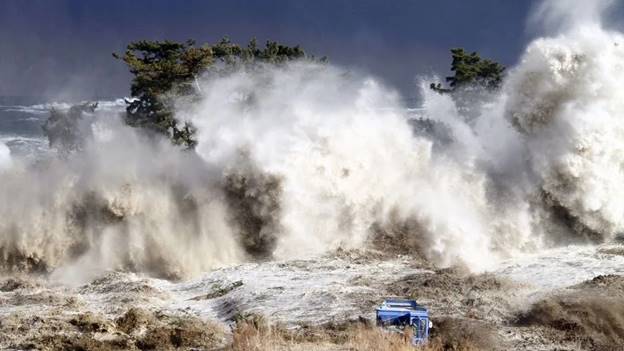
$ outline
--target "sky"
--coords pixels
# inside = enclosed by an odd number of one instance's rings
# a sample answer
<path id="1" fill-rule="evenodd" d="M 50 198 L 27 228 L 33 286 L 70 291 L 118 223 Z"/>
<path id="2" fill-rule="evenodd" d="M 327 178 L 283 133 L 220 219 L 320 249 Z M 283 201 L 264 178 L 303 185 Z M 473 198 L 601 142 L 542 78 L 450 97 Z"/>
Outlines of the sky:
<path id="1" fill-rule="evenodd" d="M 0 96 L 43 96 L 59 99 L 76 98 L 119 97 L 128 95 L 130 76 L 123 62 L 114 59 L 111 54 L 124 51 L 125 45 L 133 40 L 146 39 L 195 40 L 199 43 L 214 42 L 227 35 L 235 42 L 246 44 L 253 36 L 261 43 L 269 39 L 293 45 L 300 44 L 308 53 L 328 57 L 331 63 L 374 76 L 399 91 L 407 98 L 416 96 L 418 78 L 435 74 L 446 75 L 450 66 L 449 48 L 462 47 L 507 65 L 514 65 L 527 42 L 537 34 L 527 28 L 527 19 L 535 0 L 396 0 L 392 1 L 352 0 L 231 0 L 211 1 L 189 0 L 1 0 L 0 5 Z"/>

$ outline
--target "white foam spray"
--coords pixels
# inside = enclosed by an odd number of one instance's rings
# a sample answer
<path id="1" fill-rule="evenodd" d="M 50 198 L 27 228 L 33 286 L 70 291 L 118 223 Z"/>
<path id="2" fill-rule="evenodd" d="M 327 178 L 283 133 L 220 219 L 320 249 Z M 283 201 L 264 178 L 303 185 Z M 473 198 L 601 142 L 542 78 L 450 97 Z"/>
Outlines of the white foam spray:
<path id="1" fill-rule="evenodd" d="M 4 170 L 5 169 L 10 168 L 12 162 L 11 153 L 9 149 L 4 143 L 0 142 L 0 171 Z"/>
<path id="2" fill-rule="evenodd" d="M 223 208 L 215 192 L 211 190 L 216 185 L 210 180 L 211 171 L 204 168 L 192 154 L 182 152 L 165 142 L 151 143 L 109 116 L 102 116 L 95 138 L 87 144 L 84 151 L 69 158 L 52 159 L 32 166 L 17 163 L 9 170 L 1 174 L 0 197 L 0 211 L 4 219 L 0 225 L 0 261 L 5 270 L 37 270 L 50 271 L 60 267 L 56 272 L 59 277 L 79 281 L 107 269 L 117 269 L 142 271 L 165 277 L 182 277 L 209 269 L 219 265 L 241 261 L 243 256 L 228 229 Z"/>
<path id="3" fill-rule="evenodd" d="M 505 90 L 508 96 L 506 115 L 524 136 L 532 169 L 540 178 L 540 186 L 580 224 L 608 239 L 624 229 L 624 202 L 620 195 L 624 189 L 623 151 L 624 123 L 623 117 L 624 107 L 622 100 L 624 91 L 618 82 L 624 77 L 621 69 L 624 56 L 623 36 L 619 33 L 604 30 L 598 20 L 600 12 L 607 8 L 611 1 L 599 1 L 583 2 L 587 16 L 578 18 L 567 15 L 569 10 L 563 11 L 564 6 L 570 7 L 569 1 L 544 2 L 542 8 L 550 11 L 543 15 L 549 18 L 557 15 L 571 30 L 555 37 L 538 39 L 528 46 L 520 64 L 509 76 Z"/>
<path id="4" fill-rule="evenodd" d="M 491 263 L 492 258 L 482 259 L 480 253 L 489 252 L 491 235 L 488 220 L 491 214 L 486 197 L 486 179 L 470 162 L 459 164 L 445 155 L 433 156 L 432 141 L 414 135 L 396 95 L 370 78 L 351 76 L 333 67 L 301 63 L 280 68 L 238 73 L 225 78 L 208 80 L 203 86 L 204 98 L 201 104 L 186 112 L 186 117 L 200 128 L 198 152 L 208 163 L 225 169 L 236 167 L 235 153 L 244 147 L 261 171 L 274 174 L 283 179 L 282 185 L 280 222 L 282 227 L 275 253 L 279 257 L 297 257 L 308 254 L 318 254 L 337 247 L 361 247 L 369 236 L 374 224 L 389 225 L 391 221 L 414 219 L 419 223 L 427 253 L 439 263 L 446 264 L 463 260 L 480 270 Z"/>
<path id="5" fill-rule="evenodd" d="M 538 11 L 540 18 L 558 25 L 559 35 L 531 42 L 518 67 L 510 69 L 503 89 L 472 102 L 470 118 L 463 116 L 450 95 L 440 95 L 423 86 L 423 116 L 447 127 L 453 139 L 441 144 L 435 136 L 417 131 L 395 92 L 369 77 L 330 66 L 299 62 L 277 67 L 262 67 L 199 80 L 201 95 L 200 102 L 179 101 L 177 115 L 198 127 L 197 153 L 182 151 L 164 141 L 150 141 L 109 115 L 96 118 L 92 137 L 81 153 L 28 166 L 14 161 L 0 176 L 0 258 L 3 269 L 55 270 L 55 275 L 77 277 L 89 270 L 118 269 L 145 271 L 164 277 L 186 277 L 215 267 L 252 259 L 291 258 L 321 254 L 338 247 L 355 248 L 364 246 L 377 232 L 403 226 L 418 243 L 418 251 L 440 266 L 463 263 L 476 271 L 493 268 L 500 259 L 540 248 L 587 231 L 596 239 L 607 240 L 623 230 L 624 204 L 620 195 L 624 189 L 622 100 L 623 35 L 603 29 L 596 18 L 609 2 L 598 2 L 572 27 L 561 2 L 547 2 Z"/>

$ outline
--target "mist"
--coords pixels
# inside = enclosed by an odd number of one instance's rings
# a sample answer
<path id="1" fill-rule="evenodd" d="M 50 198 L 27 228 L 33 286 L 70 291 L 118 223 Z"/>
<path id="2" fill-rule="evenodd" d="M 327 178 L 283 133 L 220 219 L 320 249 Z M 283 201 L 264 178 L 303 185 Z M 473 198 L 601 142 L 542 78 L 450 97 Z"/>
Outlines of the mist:
<path id="1" fill-rule="evenodd" d="M 308 349 L 413 348 L 403 324 L 395 329 L 376 323 L 375 304 L 391 296 L 409 298 L 429 320 L 413 330 L 427 328 L 428 347 L 506 350 L 567 349 L 618 349 L 624 342 L 624 325 L 617 313 L 624 304 L 624 122 L 621 117 L 624 107 L 624 37 L 617 22 L 621 7 L 615 0 L 583 1 L 498 2 L 380 5 L 364 1 L 350 7 L 341 2 L 227 4 L 205 17 L 201 11 L 217 5 L 194 2 L 170 9 L 158 0 L 144 13 L 141 1 L 113 10 L 110 4 L 87 5 L 70 0 L 45 7 L 53 18 L 68 15 L 56 33 L 67 40 L 58 44 L 44 33 L 15 35 L 15 28 L 24 29 L 19 17 L 42 3 L 0 13 L 0 39 L 0 84 L 0 94 L 48 95 L 54 98 L 0 96 L 0 337 L 0 348 L 117 349 L 185 348 L 190 349 Z M 301 43 L 308 54 L 328 53 L 330 62 L 301 54 L 237 56 L 184 76 L 195 78 L 160 96 L 125 98 L 129 78 L 122 61 L 111 60 L 120 70 L 98 55 L 114 46 L 118 52 L 133 38 L 185 40 L 192 31 L 199 42 L 218 40 L 215 28 L 232 33 L 234 41 L 244 44 L 252 31 L 289 45 Z M 503 76 L 453 85 L 446 67 L 447 49 L 457 45 L 506 65 Z M 508 15 L 519 8 L 510 27 L 526 23 L 523 34 L 506 41 Z M 171 112 L 176 126 L 191 126 L 179 133 L 162 119 L 133 121 Z M 134 114 L 126 110 L 134 100 L 151 112 Z M 425 8 L 447 17 L 441 26 Z M 485 34 L 474 28 L 475 16 L 483 22 Z M 53 30 L 52 21 L 32 27 Z M 189 19 L 187 28 L 176 25 L 179 18 Z M 421 17 L 409 17 L 414 9 L 423 10 Z M 497 75 L 503 68 L 485 63 Z M 165 108 L 153 107 L 162 96 Z M 111 98 L 84 99 L 110 93 Z"/>
<path id="2" fill-rule="evenodd" d="M 416 250 L 438 266 L 465 265 L 475 272 L 494 269 L 499 261 L 520 254 L 571 243 L 608 241 L 622 231 L 624 204 L 618 196 L 624 175 L 619 166 L 621 124 L 616 116 L 622 110 L 617 66 L 622 54 L 620 33 L 603 29 L 598 20 L 610 3 L 598 2 L 586 11 L 589 16 L 571 24 L 566 9 L 557 2 L 546 2 L 532 16 L 561 26 L 562 33 L 534 40 L 507 76 L 504 87 L 496 92 L 464 92 L 473 99 L 458 107 L 458 99 L 429 90 L 426 83 L 438 77 L 421 77 L 422 112 L 417 116 L 408 110 L 399 92 L 368 73 L 332 65 L 296 61 L 280 67 L 262 66 L 222 76 L 207 75 L 199 80 L 200 101 L 192 102 L 179 98 L 176 115 L 199 128 L 196 152 L 183 151 L 164 140 L 150 138 L 123 124 L 118 111 L 103 110 L 94 114 L 84 149 L 67 157 L 52 156 L 36 163 L 2 154 L 0 215 L 7 219 L 0 225 L 2 270 L 52 272 L 58 276 L 92 276 L 108 269 L 138 271 L 173 279 L 189 277 L 214 268 L 243 262 L 318 256 L 339 249 L 365 248 L 380 231 L 392 236 L 392 228 L 408 225 L 418 244 Z M 448 129 L 451 139 L 442 143 L 436 135 L 423 133 L 413 121 L 426 118 Z"/>

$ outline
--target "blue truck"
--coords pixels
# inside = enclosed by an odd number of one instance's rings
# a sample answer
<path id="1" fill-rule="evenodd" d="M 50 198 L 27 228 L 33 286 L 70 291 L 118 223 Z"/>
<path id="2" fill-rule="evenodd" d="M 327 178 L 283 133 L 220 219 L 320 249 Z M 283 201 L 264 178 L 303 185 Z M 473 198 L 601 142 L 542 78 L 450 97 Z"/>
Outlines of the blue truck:
<path id="1" fill-rule="evenodd" d="M 416 345 L 425 343 L 429 335 L 429 330 L 432 325 L 429 319 L 428 310 L 424 307 L 417 304 L 415 300 L 397 299 L 386 299 L 376 310 L 376 321 L 378 326 L 387 328 L 391 327 L 402 331 L 406 328 L 412 328 L 413 335 L 412 340 L 412 344 Z"/>

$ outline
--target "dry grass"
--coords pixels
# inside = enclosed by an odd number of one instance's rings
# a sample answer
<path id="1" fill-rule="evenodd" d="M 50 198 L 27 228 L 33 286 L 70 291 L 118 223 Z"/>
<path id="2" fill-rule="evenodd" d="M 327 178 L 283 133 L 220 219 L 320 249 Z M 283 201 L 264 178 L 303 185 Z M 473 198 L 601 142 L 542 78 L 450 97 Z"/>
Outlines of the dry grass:
<path id="1" fill-rule="evenodd" d="M 69 314 L 56 313 L 39 315 L 23 314 L 12 314 L 3 318 L 0 324 L 0 349 L 23 350 L 82 350 L 86 351 L 153 350 L 212 350 L 224 346 L 227 342 L 225 332 L 221 326 L 201 320 L 193 316 L 168 315 L 139 308 L 132 308 L 118 318 L 112 319 L 105 315 L 92 312 Z"/>
<path id="2" fill-rule="evenodd" d="M 345 350 L 356 350 L 371 351 L 375 350 L 384 351 L 413 351 L 417 350 L 428 351 L 437 351 L 442 349 L 437 341 L 433 341 L 426 345 L 422 346 L 417 349 L 411 344 L 411 335 L 403 335 L 385 331 L 379 328 L 360 327 L 351 331 Z"/>
<path id="3" fill-rule="evenodd" d="M 518 316 L 517 324 L 528 326 L 542 326 L 550 328 L 555 332 L 553 337 L 581 345 L 583 349 L 600 350 L 624 350 L 624 299 L 620 297 L 589 295 L 580 293 L 575 295 L 549 297 L 536 303 L 527 311 Z"/>
<path id="4" fill-rule="evenodd" d="M 288 341 L 281 329 L 274 327 L 267 323 L 256 323 L 252 321 L 239 321 L 233 335 L 233 342 L 231 348 L 232 351 L 252 351 L 289 350 L 292 345 L 292 342 Z"/>
<path id="5" fill-rule="evenodd" d="M 417 348 L 411 345 L 410 336 L 390 332 L 374 327 L 359 325 L 352 326 L 337 334 L 335 330 L 316 329 L 312 334 L 302 333 L 298 331 L 289 331 L 278 326 L 272 326 L 263 320 L 254 320 L 250 321 L 244 320 L 239 322 L 233 334 L 233 342 L 229 350 L 234 351 L 298 351 L 302 350 L 317 351 L 411 351 L 419 350 L 424 351 L 440 351 L 445 350 L 468 351 L 479 350 L 469 342 L 450 348 L 438 339 L 431 340 L 428 344 Z"/>

